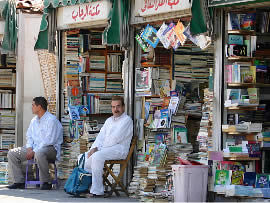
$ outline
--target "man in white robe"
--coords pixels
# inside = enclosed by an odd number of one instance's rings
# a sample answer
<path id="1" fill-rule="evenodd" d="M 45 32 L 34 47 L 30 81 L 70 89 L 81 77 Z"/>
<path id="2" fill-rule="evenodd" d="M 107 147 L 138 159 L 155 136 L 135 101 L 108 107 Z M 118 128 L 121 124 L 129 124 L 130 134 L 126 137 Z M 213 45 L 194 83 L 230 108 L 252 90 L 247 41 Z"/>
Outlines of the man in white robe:
<path id="1" fill-rule="evenodd" d="M 98 196 L 104 194 L 103 176 L 103 172 L 104 164 L 105 160 L 114 160 L 125 159 L 129 151 L 130 145 L 131 140 L 133 135 L 133 122 L 131 118 L 125 113 L 125 107 L 123 98 L 119 96 L 113 96 L 111 104 L 113 116 L 112 116 L 106 120 L 97 137 L 95 141 L 88 152 L 85 153 L 85 170 L 92 174 L 92 185 L 90 191 L 90 196 Z M 77 158 L 80 159 L 81 155 Z"/>

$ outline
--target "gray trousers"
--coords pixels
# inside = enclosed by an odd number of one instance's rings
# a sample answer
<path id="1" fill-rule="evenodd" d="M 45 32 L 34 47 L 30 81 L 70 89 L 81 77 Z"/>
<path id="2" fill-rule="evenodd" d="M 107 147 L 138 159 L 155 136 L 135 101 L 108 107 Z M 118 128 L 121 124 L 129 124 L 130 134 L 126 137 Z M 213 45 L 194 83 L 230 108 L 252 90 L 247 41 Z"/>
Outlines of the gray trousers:
<path id="1" fill-rule="evenodd" d="M 23 183 L 25 182 L 25 178 L 23 172 L 24 170 L 22 169 L 23 165 L 22 163 L 27 160 L 26 157 L 27 152 L 27 148 L 25 147 L 20 147 L 9 150 L 8 155 L 8 163 L 11 174 L 10 174 L 14 183 Z M 37 163 L 39 170 L 39 177 L 41 182 L 50 182 L 51 180 L 49 173 L 49 162 L 52 162 L 56 160 L 56 155 L 57 153 L 54 147 L 55 146 L 48 146 L 41 148 L 39 151 L 35 152 L 34 158 L 36 163 Z"/>

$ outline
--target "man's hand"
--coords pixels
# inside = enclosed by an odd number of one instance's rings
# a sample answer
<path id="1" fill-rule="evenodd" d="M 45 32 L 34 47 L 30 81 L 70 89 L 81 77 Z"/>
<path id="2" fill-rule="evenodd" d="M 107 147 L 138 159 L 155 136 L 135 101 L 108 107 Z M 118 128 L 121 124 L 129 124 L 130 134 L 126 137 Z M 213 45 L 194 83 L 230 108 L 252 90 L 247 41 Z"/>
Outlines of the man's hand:
<path id="1" fill-rule="evenodd" d="M 34 156 L 35 152 L 31 149 L 33 148 L 27 148 L 27 151 L 26 156 L 27 160 L 31 160 Z"/>
<path id="2" fill-rule="evenodd" d="M 96 147 L 92 149 L 91 149 L 89 153 L 87 154 L 87 158 L 88 158 L 94 153 L 98 151 L 98 148 Z"/>

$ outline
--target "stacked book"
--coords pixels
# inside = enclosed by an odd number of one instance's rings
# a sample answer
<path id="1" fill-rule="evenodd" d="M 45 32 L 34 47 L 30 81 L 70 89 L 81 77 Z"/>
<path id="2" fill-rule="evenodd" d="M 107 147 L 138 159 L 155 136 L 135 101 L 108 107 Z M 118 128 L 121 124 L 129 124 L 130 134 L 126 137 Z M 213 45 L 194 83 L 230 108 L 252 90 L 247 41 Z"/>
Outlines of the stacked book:
<path id="1" fill-rule="evenodd" d="M 0 149 L 0 162 L 8 162 L 7 156 L 8 152 L 8 149 Z"/>
<path id="2" fill-rule="evenodd" d="M 88 90 L 91 91 L 105 91 L 105 73 L 90 73 L 89 79 L 89 83 Z"/>
<path id="3" fill-rule="evenodd" d="M 14 111 L 8 110 L 0 110 L 0 124 L 1 128 L 10 129 L 15 129 L 15 119 L 16 115 Z"/>
<path id="4" fill-rule="evenodd" d="M 15 74 L 12 70 L 6 69 L 0 69 L 0 87 L 15 87 L 16 83 L 16 72 Z"/>
<path id="5" fill-rule="evenodd" d="M 118 77 L 122 75 L 118 75 L 118 76 L 115 74 L 108 74 L 107 77 L 107 84 L 106 91 L 119 92 L 123 91 L 122 82 L 121 77 Z M 112 76 L 112 75 L 116 75 L 117 76 Z"/>
<path id="6" fill-rule="evenodd" d="M 78 80 L 79 66 L 79 46 L 80 48 L 79 39 L 79 31 L 68 31 L 65 40 L 66 38 L 64 49 L 64 57 L 65 63 L 64 61 L 65 67 L 65 77 L 67 83 L 70 80 Z"/>
<path id="7" fill-rule="evenodd" d="M 191 56 L 189 55 L 184 55 L 180 54 L 180 55 L 176 53 L 175 55 L 174 53 L 174 76 L 175 80 L 177 80 L 183 82 L 191 82 L 192 80 L 192 71 L 191 60 Z"/>
<path id="8" fill-rule="evenodd" d="M 95 55 L 90 55 L 89 59 L 90 61 L 90 69 L 103 70 L 105 70 L 105 56 Z"/>
<path id="9" fill-rule="evenodd" d="M 105 45 L 102 45 L 102 32 L 91 32 L 90 34 L 90 38 L 89 42 L 90 42 L 89 48 L 92 49 L 101 48 L 105 48 Z"/>
<path id="10" fill-rule="evenodd" d="M 208 89 L 204 89 L 204 103 L 202 107 L 202 118 L 200 124 L 200 129 L 197 138 L 198 143 L 199 141 L 199 149 L 201 152 L 205 152 L 211 150 L 213 146 L 212 140 L 211 139 L 209 140 L 210 137 L 212 137 L 212 131 L 213 113 L 212 115 L 213 109 L 213 92 Z"/>
<path id="11" fill-rule="evenodd" d="M 192 73 L 191 75 L 193 80 L 203 82 L 207 82 L 209 78 L 209 68 L 207 66 L 207 58 L 209 58 L 205 55 L 201 55 L 200 58 L 194 56 L 193 55 L 191 59 Z"/>
<path id="12" fill-rule="evenodd" d="M 185 104 L 184 110 L 185 110 L 187 114 L 197 116 L 201 116 L 201 113 L 202 107 L 201 103 L 195 103 L 197 102 L 191 103 L 190 101 L 186 103 Z"/>
<path id="13" fill-rule="evenodd" d="M 0 184 L 8 184 L 8 163 L 6 162 L 0 162 Z"/>
<path id="14" fill-rule="evenodd" d="M 7 55 L 6 58 L 6 66 L 10 68 L 16 68 L 16 56 Z"/>

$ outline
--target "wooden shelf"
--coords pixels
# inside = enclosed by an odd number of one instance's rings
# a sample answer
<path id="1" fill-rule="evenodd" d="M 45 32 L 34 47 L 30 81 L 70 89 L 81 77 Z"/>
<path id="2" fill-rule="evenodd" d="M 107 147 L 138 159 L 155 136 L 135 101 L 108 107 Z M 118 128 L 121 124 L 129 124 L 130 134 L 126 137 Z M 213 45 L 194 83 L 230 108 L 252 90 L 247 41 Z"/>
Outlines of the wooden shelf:
<path id="1" fill-rule="evenodd" d="M 16 70 L 16 67 L 12 67 L 0 66 L 0 69 L 7 69 Z"/>
<path id="2" fill-rule="evenodd" d="M 171 65 L 162 65 L 148 64 L 141 64 L 142 67 L 160 67 L 171 68 Z"/>
<path id="3" fill-rule="evenodd" d="M 223 157 L 224 159 L 232 161 L 253 161 L 260 160 L 260 158 L 256 157 Z"/>
<path id="4" fill-rule="evenodd" d="M 97 114 L 88 114 L 87 117 L 92 117 L 96 116 L 100 117 L 105 116 L 111 116 L 114 114 L 110 113 L 101 113 Z"/>
<path id="5" fill-rule="evenodd" d="M 243 106 L 229 107 L 225 107 L 226 109 L 231 110 L 245 110 L 256 111 L 258 106 L 258 105 L 254 106 Z"/>
<path id="6" fill-rule="evenodd" d="M 107 72 L 107 74 L 122 74 L 122 72 Z"/>
<path id="7" fill-rule="evenodd" d="M 4 86 L 0 86 L 0 89 L 13 90 L 17 89 L 15 88 L 17 87 Z"/>
<path id="8" fill-rule="evenodd" d="M 0 110 L 15 110 L 15 108 L 0 108 Z"/>
<path id="9" fill-rule="evenodd" d="M 256 32 L 255 31 L 243 30 L 228 30 L 228 34 L 232 34 L 247 35 L 256 35 Z"/>
<path id="10" fill-rule="evenodd" d="M 230 56 L 232 57 L 227 57 L 228 60 L 235 61 L 249 61 L 253 59 L 253 57 L 241 56 L 233 56 L 235 57 Z"/>
<path id="11" fill-rule="evenodd" d="M 90 93 L 100 93 L 104 94 L 105 93 L 109 93 L 114 94 L 112 93 L 120 94 L 118 93 L 123 93 L 125 92 L 121 92 L 107 91 L 85 91 L 83 92 Z"/>
<path id="12" fill-rule="evenodd" d="M 159 95 L 153 95 L 149 96 L 144 96 L 147 98 L 161 98 L 161 96 Z"/>
<path id="13" fill-rule="evenodd" d="M 270 87 L 270 84 L 258 83 L 227 83 L 227 86 L 230 87 Z"/>
<path id="14" fill-rule="evenodd" d="M 108 54 L 113 53 L 122 53 L 123 55 L 124 51 L 116 50 L 107 50 L 107 52 Z"/>

